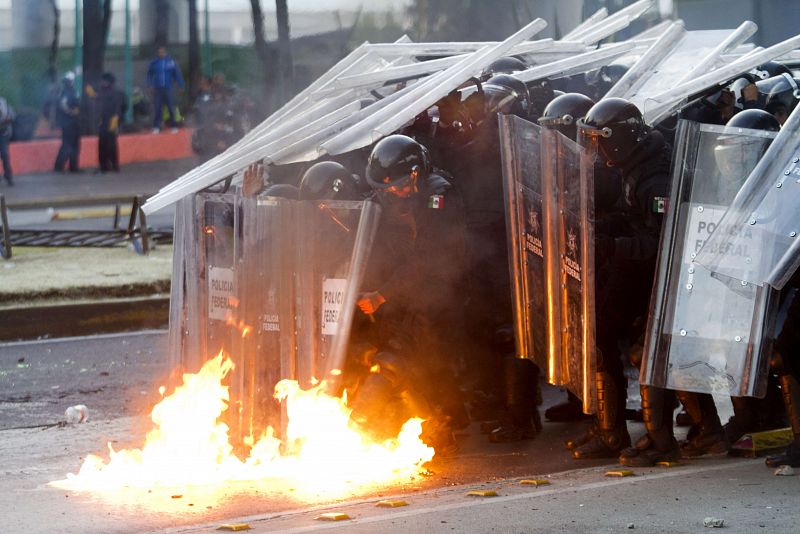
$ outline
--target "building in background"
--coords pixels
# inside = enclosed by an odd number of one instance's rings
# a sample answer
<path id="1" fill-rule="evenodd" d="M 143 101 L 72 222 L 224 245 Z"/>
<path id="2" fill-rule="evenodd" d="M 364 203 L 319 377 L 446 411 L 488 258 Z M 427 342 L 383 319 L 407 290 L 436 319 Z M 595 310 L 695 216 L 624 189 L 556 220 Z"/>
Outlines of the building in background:
<path id="1" fill-rule="evenodd" d="M 759 28 L 752 41 L 761 46 L 769 46 L 796 35 L 800 26 L 800 1 L 796 0 L 672 0 L 672 11 L 675 17 L 684 20 L 687 30 L 735 28 L 744 20 L 751 20 L 757 24 Z"/>

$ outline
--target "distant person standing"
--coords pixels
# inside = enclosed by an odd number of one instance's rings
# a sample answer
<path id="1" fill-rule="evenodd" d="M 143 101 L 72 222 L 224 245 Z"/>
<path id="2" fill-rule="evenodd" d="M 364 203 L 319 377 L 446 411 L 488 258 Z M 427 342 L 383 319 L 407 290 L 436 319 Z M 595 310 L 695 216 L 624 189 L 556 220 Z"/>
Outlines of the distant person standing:
<path id="1" fill-rule="evenodd" d="M 0 96 L 0 159 L 2 159 L 3 170 L 5 179 L 9 186 L 13 186 L 13 178 L 10 160 L 9 149 L 9 145 L 13 130 L 13 122 L 15 118 L 15 112 L 6 99 Z"/>
<path id="2" fill-rule="evenodd" d="M 62 87 L 59 94 L 56 115 L 56 122 L 62 131 L 62 142 L 54 166 L 55 172 L 64 172 L 65 164 L 69 162 L 69 172 L 79 172 L 80 132 L 79 122 L 80 104 L 78 96 L 75 90 L 75 74 L 69 70 L 62 79 Z"/>
<path id="3" fill-rule="evenodd" d="M 159 133 L 161 128 L 163 105 L 167 106 L 169 117 L 169 122 L 173 133 L 177 133 L 177 127 L 173 89 L 173 84 L 177 84 L 180 89 L 184 89 L 184 83 L 179 66 L 175 60 L 167 54 L 166 47 L 160 46 L 157 50 L 157 57 L 152 60 L 148 68 L 147 84 L 153 95 L 153 134 Z"/>
<path id="4" fill-rule="evenodd" d="M 109 72 L 102 74 L 100 97 L 100 122 L 98 143 L 100 171 L 107 172 L 111 170 L 119 172 L 118 135 L 120 123 L 127 109 L 128 104 L 126 94 L 115 87 L 115 76 Z"/>

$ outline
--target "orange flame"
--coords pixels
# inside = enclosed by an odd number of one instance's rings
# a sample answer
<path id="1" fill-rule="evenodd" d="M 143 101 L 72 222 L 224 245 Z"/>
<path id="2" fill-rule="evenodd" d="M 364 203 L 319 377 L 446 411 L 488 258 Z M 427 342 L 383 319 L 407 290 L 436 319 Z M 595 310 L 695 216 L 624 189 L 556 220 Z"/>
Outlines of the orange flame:
<path id="1" fill-rule="evenodd" d="M 345 491 L 361 491 L 376 485 L 403 481 L 419 473 L 422 465 L 432 459 L 435 451 L 420 440 L 422 419 L 414 418 L 407 420 L 396 438 L 377 443 L 356 430 L 350 422 L 346 397 L 338 398 L 325 394 L 325 381 L 307 390 L 301 389 L 296 381 L 284 380 L 276 385 L 275 397 L 283 401 L 288 415 L 285 440 L 278 440 L 271 426 L 252 446 L 245 461 L 236 456 L 229 441 L 228 426 L 218 420 L 228 406 L 229 388 L 221 383 L 234 364 L 221 353 L 207 362 L 197 374 L 183 374 L 183 383 L 154 407 L 150 416 L 154 425 L 141 449 L 114 450 L 109 443 L 109 462 L 96 455 L 88 455 L 78 473 L 50 484 L 64 489 L 102 491 L 126 488 L 141 488 L 222 485 L 238 481 L 256 482 L 267 491 L 297 490 L 296 495 L 339 495 Z"/>

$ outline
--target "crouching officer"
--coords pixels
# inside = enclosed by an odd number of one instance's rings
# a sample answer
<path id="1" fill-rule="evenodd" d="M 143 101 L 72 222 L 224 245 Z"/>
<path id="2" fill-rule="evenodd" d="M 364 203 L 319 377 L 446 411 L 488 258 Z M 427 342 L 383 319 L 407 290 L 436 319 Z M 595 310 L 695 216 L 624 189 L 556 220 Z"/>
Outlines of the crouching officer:
<path id="1" fill-rule="evenodd" d="M 457 327 L 460 314 L 458 289 L 463 263 L 463 215 L 458 197 L 452 193 L 450 183 L 432 167 L 427 150 L 411 138 L 403 135 L 392 135 L 377 143 L 368 160 L 366 178 L 382 208 L 382 214 L 363 286 L 365 290 L 357 303 L 363 314 L 375 315 L 379 332 L 378 350 L 371 362 L 373 372 L 356 394 L 353 405 L 353 419 L 372 428 L 384 418 L 390 399 L 400 399 L 426 421 L 424 436 L 437 450 L 445 453 L 455 445 L 451 429 L 468 423 L 451 363 L 455 361 L 448 338 Z"/>
<path id="2" fill-rule="evenodd" d="M 598 364 L 597 385 L 597 432 L 588 442 L 572 451 L 575 458 L 612 457 L 621 453 L 620 462 L 626 465 L 652 465 L 658 461 L 678 459 L 680 450 L 673 434 L 672 414 L 675 406 L 674 392 L 648 386 L 641 386 L 642 406 L 648 439 L 639 440 L 636 447 L 629 449 L 630 439 L 624 418 L 626 383 L 618 342 L 625 337 L 636 339 L 634 324 L 637 317 L 646 316 L 654 277 L 665 203 L 669 193 L 671 150 L 661 133 L 645 125 L 641 112 L 627 100 L 610 97 L 594 105 L 579 124 L 581 143 L 598 147 L 598 157 L 608 165 L 619 170 L 622 180 L 623 202 L 619 203 L 619 213 L 612 213 L 597 223 L 596 232 L 597 282 L 596 301 Z"/>

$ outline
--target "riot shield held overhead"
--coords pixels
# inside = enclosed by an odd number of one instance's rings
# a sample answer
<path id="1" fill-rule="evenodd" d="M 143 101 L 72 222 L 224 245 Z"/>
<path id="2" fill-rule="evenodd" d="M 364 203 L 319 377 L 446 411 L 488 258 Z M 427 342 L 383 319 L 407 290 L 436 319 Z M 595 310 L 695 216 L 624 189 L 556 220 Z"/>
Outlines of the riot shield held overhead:
<path id="1" fill-rule="evenodd" d="M 710 272 L 695 262 L 697 253 L 714 231 L 736 194 L 775 136 L 774 132 L 717 126 L 681 121 L 678 129 L 670 199 L 666 212 L 662 245 L 647 330 L 641 374 L 641 383 L 671 389 L 741 396 L 761 396 L 765 393 L 770 345 L 768 335 L 774 310 L 775 290 L 766 285 L 758 285 L 748 282 L 751 263 L 746 262 L 743 254 L 729 251 L 738 258 L 738 269 L 730 272 L 731 276 Z M 744 244 L 752 252 L 762 246 L 753 234 Z"/>
<path id="2" fill-rule="evenodd" d="M 800 265 L 800 178 L 800 106 L 796 106 L 776 137 L 740 189 L 712 236 L 707 239 L 698 256 L 698 261 L 713 272 L 734 278 L 739 276 L 748 282 L 760 285 L 766 283 L 780 290 Z M 748 268 L 742 273 L 743 261 Z"/>
<path id="3" fill-rule="evenodd" d="M 593 412 L 596 399 L 596 381 L 594 254 L 594 177 L 595 151 L 581 147 L 555 130 L 543 130 L 542 135 L 542 167 L 544 198 L 544 211 L 550 219 L 546 225 L 551 233 L 552 250 L 557 267 L 549 270 L 548 287 L 557 289 L 558 297 L 556 312 L 560 316 L 561 356 L 556 363 L 561 384 L 581 398 L 586 412 Z"/>
<path id="4" fill-rule="evenodd" d="M 559 316 L 555 311 L 557 307 L 557 291 L 548 288 L 547 270 L 555 267 L 549 263 L 550 257 L 547 253 L 546 226 L 549 220 L 543 213 L 541 164 L 540 159 L 541 130 L 539 126 L 516 116 L 500 114 L 499 119 L 500 140 L 503 172 L 509 260 L 517 353 L 519 357 L 529 359 L 547 373 L 548 381 L 553 384 L 560 384 L 559 369 L 556 362 L 560 354 Z"/>

